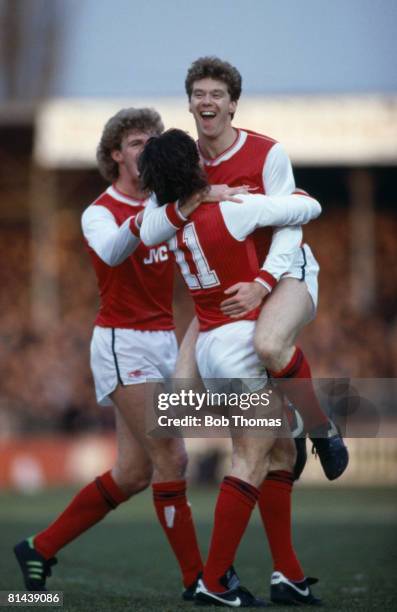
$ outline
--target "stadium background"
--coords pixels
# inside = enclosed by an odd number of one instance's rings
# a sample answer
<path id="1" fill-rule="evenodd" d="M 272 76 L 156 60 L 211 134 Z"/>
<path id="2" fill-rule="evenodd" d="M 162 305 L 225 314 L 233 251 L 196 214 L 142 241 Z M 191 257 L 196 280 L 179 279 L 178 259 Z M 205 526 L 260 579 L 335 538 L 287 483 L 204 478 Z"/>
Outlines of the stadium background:
<path id="1" fill-rule="evenodd" d="M 177 126 L 195 132 L 182 89 L 188 64 L 200 55 L 215 54 L 234 63 L 243 73 L 243 95 L 234 124 L 271 134 L 285 144 L 294 164 L 297 184 L 314 194 L 323 204 L 323 216 L 304 231 L 321 265 L 319 314 L 301 338 L 316 377 L 397 378 L 397 225 L 395 185 L 397 154 L 397 89 L 395 28 L 397 8 L 393 0 L 343 2 L 272 0 L 183 2 L 151 0 L 142 5 L 134 0 L 69 0 L 0 0 L 1 77 L 0 82 L 0 305 L 0 358 L 2 374 L 0 384 L 0 528 L 10 543 L 37 524 L 38 529 L 58 511 L 72 490 L 58 487 L 82 484 L 110 465 L 114 452 L 111 413 L 96 406 L 88 360 L 89 342 L 97 302 L 95 281 L 80 234 L 80 213 L 105 187 L 95 168 L 95 147 L 105 120 L 122 106 L 152 105 L 162 112 L 166 127 Z M 310 555 L 310 508 L 317 503 L 325 539 L 330 526 L 345 525 L 341 540 L 350 534 L 352 576 L 361 575 L 359 550 L 384 549 L 396 542 L 397 443 L 394 437 L 350 440 L 352 463 L 346 476 L 327 486 L 313 457 L 296 493 L 298 538 Z M 199 518 L 209 525 L 213 485 L 227 460 L 226 440 L 195 441 L 188 441 L 192 456 L 191 478 L 195 485 Z M 124 508 L 108 527 L 120 536 L 134 520 L 141 526 L 149 500 L 144 496 L 130 516 Z M 178 280 L 175 305 L 178 337 L 182 335 L 192 313 L 188 296 Z M 369 596 L 358 577 L 354 585 L 341 574 L 338 597 L 356 597 L 357 610 Z M 394 590 L 384 601 L 376 591 L 370 606 L 388 609 Z M 4 575 L 18 588 L 10 562 Z M 390 573 L 397 558 L 385 556 Z M 364 524 L 367 535 L 352 537 Z M 142 609 L 150 609 L 142 592 Z M 329 564 L 330 587 L 335 577 Z M 87 576 L 88 590 L 95 583 Z"/>

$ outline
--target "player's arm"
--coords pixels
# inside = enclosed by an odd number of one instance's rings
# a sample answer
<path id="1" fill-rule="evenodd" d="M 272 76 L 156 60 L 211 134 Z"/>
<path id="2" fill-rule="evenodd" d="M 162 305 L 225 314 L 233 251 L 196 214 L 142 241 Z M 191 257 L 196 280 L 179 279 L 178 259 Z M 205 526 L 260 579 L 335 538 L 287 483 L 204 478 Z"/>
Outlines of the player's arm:
<path id="1" fill-rule="evenodd" d="M 166 204 L 162 206 L 159 205 L 154 195 L 152 195 L 145 209 L 140 230 L 140 236 L 143 243 L 147 246 L 153 246 L 169 240 L 174 236 L 178 229 L 182 227 L 188 220 L 181 210 L 178 202 Z"/>
<path id="2" fill-rule="evenodd" d="M 203 191 L 195 193 L 184 202 L 169 203 L 164 205 L 159 205 L 155 196 L 151 196 L 145 210 L 142 224 L 140 230 L 140 235 L 143 242 L 146 246 L 153 246 L 169 240 L 174 236 L 177 231 L 187 223 L 190 215 L 196 210 L 203 200 L 208 201 L 219 201 L 227 199 L 234 202 L 241 202 L 240 197 L 236 195 L 242 193 L 247 193 L 245 186 L 234 187 L 230 187 L 226 185 L 212 185 L 208 191 Z"/>
<path id="3" fill-rule="evenodd" d="M 285 196 L 271 196 L 259 194 L 249 194 L 240 196 L 242 203 L 238 204 L 231 202 L 220 202 L 220 208 L 228 230 L 237 240 L 242 241 L 250 234 L 260 227 L 273 226 L 299 226 L 305 224 L 319 216 L 321 212 L 321 206 L 318 201 L 303 192 L 296 193 Z"/>
<path id="4" fill-rule="evenodd" d="M 320 214 L 321 206 L 317 201 L 304 194 L 295 194 L 288 196 L 267 196 L 255 195 L 243 196 L 244 201 L 243 206 L 229 203 L 228 207 L 225 202 L 220 204 L 224 219 L 230 233 L 238 240 L 243 240 L 257 228 L 269 225 L 281 225 L 285 223 L 289 227 L 277 227 L 273 233 L 272 248 L 267 257 L 263 268 L 253 283 L 238 283 L 228 288 L 225 292 L 226 299 L 221 303 L 221 309 L 223 313 L 233 318 L 237 318 L 259 306 L 263 300 L 290 266 L 302 239 L 301 224 L 306 223 Z"/>
<path id="5" fill-rule="evenodd" d="M 261 271 L 254 284 L 257 294 L 259 290 L 262 294 L 262 300 L 275 287 L 282 274 L 288 271 L 291 266 L 295 253 L 291 250 L 282 248 L 284 245 L 288 245 L 290 240 L 291 234 L 289 227 L 281 227 L 273 232 L 272 239 L 268 254 L 261 267 Z M 262 177 L 264 189 L 267 195 L 273 196 L 290 195 L 296 191 L 295 181 L 291 162 L 286 152 L 280 143 L 276 143 L 271 149 L 268 154 L 263 167 Z M 258 283 L 262 289 L 258 289 Z"/>
<path id="6" fill-rule="evenodd" d="M 263 300 L 277 284 L 278 280 L 291 266 L 295 254 L 290 246 L 295 243 L 290 241 L 293 235 L 297 238 L 298 232 L 288 227 L 279 227 L 273 234 L 268 256 L 262 266 L 259 274 L 255 281 L 250 283 L 239 283 L 225 290 L 226 298 L 221 305 L 222 311 L 227 315 L 240 316 L 259 306 Z M 264 190 L 268 196 L 287 196 L 295 192 L 295 182 L 291 163 L 282 145 L 275 143 L 267 155 L 263 168 L 262 177 Z"/>
<path id="7" fill-rule="evenodd" d="M 103 206 L 97 205 L 87 207 L 82 216 L 82 227 L 83 233 L 89 245 L 106 264 L 113 267 L 122 263 L 128 256 L 132 254 L 140 243 L 139 232 L 139 223 L 143 214 L 139 213 L 130 217 L 120 226 L 118 226 L 111 212 Z"/>

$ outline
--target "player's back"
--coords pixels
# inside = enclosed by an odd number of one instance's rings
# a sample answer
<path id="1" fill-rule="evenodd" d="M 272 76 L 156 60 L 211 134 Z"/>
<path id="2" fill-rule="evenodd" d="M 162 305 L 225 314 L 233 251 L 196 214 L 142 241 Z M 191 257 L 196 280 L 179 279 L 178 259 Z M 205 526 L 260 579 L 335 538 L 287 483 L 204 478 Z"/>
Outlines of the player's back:
<path id="1" fill-rule="evenodd" d="M 258 261 L 253 240 L 250 236 L 244 240 L 238 240 L 231 235 L 225 223 L 219 203 L 201 203 L 189 218 L 189 222 L 181 228 L 170 242 L 170 250 L 173 251 L 194 302 L 201 330 L 205 331 L 233 321 L 229 317 L 224 315 L 220 309 L 220 303 L 226 299 L 225 290 L 236 283 L 253 281 L 258 274 Z M 251 320 L 256 319 L 259 311 L 256 309 L 243 318 Z"/>

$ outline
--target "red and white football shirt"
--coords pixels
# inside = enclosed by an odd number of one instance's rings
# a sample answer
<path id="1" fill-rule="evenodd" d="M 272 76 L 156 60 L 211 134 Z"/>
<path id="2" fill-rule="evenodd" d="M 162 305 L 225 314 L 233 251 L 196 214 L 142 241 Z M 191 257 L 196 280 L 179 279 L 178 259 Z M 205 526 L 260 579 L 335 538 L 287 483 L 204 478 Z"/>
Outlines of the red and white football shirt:
<path id="1" fill-rule="evenodd" d="M 184 221 L 171 215 L 175 223 L 179 223 L 179 227 L 169 241 L 170 250 L 174 252 L 175 257 L 194 302 L 201 331 L 206 331 L 231 322 L 230 317 L 221 313 L 220 304 L 225 298 L 225 290 L 239 282 L 251 282 L 258 276 L 259 264 L 252 232 L 261 227 L 282 224 L 291 225 L 288 231 L 294 234 L 290 252 L 286 251 L 286 256 L 293 260 L 296 253 L 296 244 L 300 242 L 302 233 L 299 225 L 319 215 L 321 211 L 320 205 L 310 197 L 294 195 L 275 198 L 261 195 L 247 195 L 241 197 L 242 203 L 227 202 L 215 203 L 203 203 Z M 163 213 L 157 222 L 153 214 L 145 215 L 141 230 L 144 238 L 150 236 L 155 242 L 157 230 L 171 224 L 167 210 L 174 210 L 174 205 L 167 205 L 160 209 Z M 244 319 L 253 320 L 257 318 L 260 309 L 256 309 L 246 315 Z"/>
<path id="2" fill-rule="evenodd" d="M 233 144 L 225 151 L 217 157 L 212 159 L 207 158 L 200 152 L 206 173 L 211 184 L 225 184 L 232 186 L 247 185 L 256 189 L 255 193 L 260 193 L 268 195 L 286 195 L 294 193 L 296 188 L 291 164 L 287 154 L 281 145 L 272 138 L 248 130 L 236 129 L 236 138 Z M 278 256 L 280 252 L 278 244 L 272 245 L 272 239 L 273 231 L 269 228 L 261 228 L 255 232 L 254 239 L 259 261 L 263 271 L 259 275 L 269 289 L 273 288 L 280 278 L 273 274 L 273 262 L 277 268 L 286 262 L 287 267 L 283 272 L 288 271 L 288 265 L 284 256 L 280 262 Z M 282 235 L 285 228 L 279 230 Z"/>
<path id="3" fill-rule="evenodd" d="M 100 306 L 95 322 L 96 326 L 154 331 L 174 329 L 172 310 L 173 278 L 173 261 L 164 243 L 150 249 L 141 243 L 135 221 L 136 215 L 146 207 L 146 201 L 137 201 L 121 193 L 112 185 L 98 199 L 85 210 L 82 217 L 82 229 L 96 274 L 100 297 Z"/>

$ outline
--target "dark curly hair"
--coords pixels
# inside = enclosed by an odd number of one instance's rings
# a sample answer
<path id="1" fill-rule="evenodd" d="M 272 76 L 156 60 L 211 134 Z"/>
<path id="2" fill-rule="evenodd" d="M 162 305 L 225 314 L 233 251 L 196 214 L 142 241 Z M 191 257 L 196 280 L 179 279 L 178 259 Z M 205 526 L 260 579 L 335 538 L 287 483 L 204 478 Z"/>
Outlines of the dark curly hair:
<path id="1" fill-rule="evenodd" d="M 185 81 L 185 89 L 190 101 L 194 82 L 206 78 L 211 78 L 222 82 L 226 84 L 229 93 L 232 101 L 238 101 L 241 94 L 242 86 L 242 78 L 240 73 L 233 65 L 214 56 L 208 56 L 199 58 L 193 62 L 188 71 Z"/>
<path id="2" fill-rule="evenodd" d="M 195 141 L 184 131 L 177 129 L 169 129 L 161 135 L 148 140 L 138 161 L 138 165 L 142 188 L 155 194 L 160 205 L 179 200 L 186 200 L 194 193 L 208 187 L 208 181 L 200 166 L 198 150 Z"/>
<path id="3" fill-rule="evenodd" d="M 109 119 L 105 125 L 96 153 L 98 167 L 101 174 L 107 181 L 112 182 L 118 178 L 119 171 L 117 162 L 113 160 L 111 153 L 115 150 L 120 148 L 124 135 L 131 131 L 140 131 L 152 134 L 159 135 L 163 132 L 164 128 L 161 118 L 158 112 L 151 108 L 129 108 L 121 110 Z"/>

